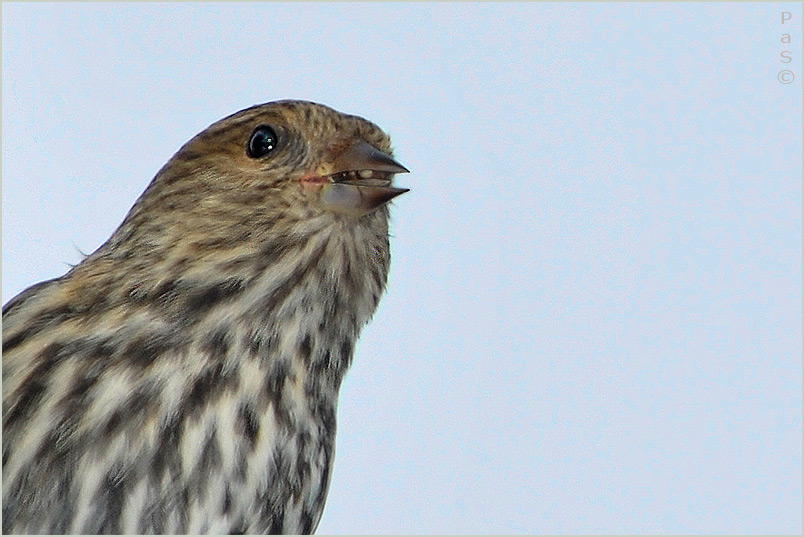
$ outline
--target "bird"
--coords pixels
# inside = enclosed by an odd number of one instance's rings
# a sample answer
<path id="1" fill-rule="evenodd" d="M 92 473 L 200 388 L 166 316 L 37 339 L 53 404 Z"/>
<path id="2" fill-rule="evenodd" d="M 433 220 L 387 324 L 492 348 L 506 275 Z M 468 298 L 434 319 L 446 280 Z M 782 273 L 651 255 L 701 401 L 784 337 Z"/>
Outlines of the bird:
<path id="1" fill-rule="evenodd" d="M 374 314 L 386 285 L 390 265 L 389 202 L 409 189 L 394 186 L 394 175 L 409 171 L 394 159 L 389 136 L 371 121 L 308 101 L 286 100 L 251 106 L 214 123 L 184 144 L 159 171 L 106 242 L 62 276 L 32 285 L 2 307 L 3 533 L 132 533 L 145 534 L 228 533 L 308 534 L 314 532 L 323 512 L 333 466 L 338 394 L 362 328 Z"/>

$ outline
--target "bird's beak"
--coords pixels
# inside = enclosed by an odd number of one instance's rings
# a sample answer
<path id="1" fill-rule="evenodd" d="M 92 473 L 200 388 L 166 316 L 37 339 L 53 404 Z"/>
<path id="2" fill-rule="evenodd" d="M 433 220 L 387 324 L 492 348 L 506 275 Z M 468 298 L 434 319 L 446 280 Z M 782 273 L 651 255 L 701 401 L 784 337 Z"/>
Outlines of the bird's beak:
<path id="1" fill-rule="evenodd" d="M 410 191 L 405 188 L 398 188 L 391 186 L 393 175 L 397 173 L 409 173 L 407 169 L 389 156 L 363 141 L 355 144 L 339 155 L 332 163 L 332 171 L 326 176 L 328 180 L 324 185 L 321 192 L 321 200 L 325 207 L 338 212 L 359 216 L 372 212 L 398 195 Z"/>

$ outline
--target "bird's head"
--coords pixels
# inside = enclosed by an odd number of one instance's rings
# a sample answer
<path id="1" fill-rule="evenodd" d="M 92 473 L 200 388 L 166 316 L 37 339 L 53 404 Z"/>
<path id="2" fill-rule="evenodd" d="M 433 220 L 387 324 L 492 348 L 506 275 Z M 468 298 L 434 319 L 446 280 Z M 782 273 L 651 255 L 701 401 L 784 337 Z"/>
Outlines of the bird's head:
<path id="1" fill-rule="evenodd" d="M 258 207 L 283 207 L 301 217 L 330 214 L 342 218 L 358 218 L 374 211 L 408 189 L 392 187 L 394 174 L 409 171 L 392 158 L 390 138 L 376 125 L 360 117 L 340 113 L 326 106 L 304 101 L 279 101 L 248 108 L 216 122 L 185 144 L 158 175 L 153 185 L 165 195 L 173 191 L 185 192 L 191 181 L 194 199 L 214 210 L 231 203 L 246 202 Z"/>

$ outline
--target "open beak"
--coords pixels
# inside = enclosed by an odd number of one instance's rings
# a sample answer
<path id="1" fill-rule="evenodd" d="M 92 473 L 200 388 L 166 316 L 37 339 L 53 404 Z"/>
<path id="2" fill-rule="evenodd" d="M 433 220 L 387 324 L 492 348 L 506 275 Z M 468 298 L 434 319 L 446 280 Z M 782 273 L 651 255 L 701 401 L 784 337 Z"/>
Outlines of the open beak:
<path id="1" fill-rule="evenodd" d="M 338 212 L 360 216 L 372 212 L 398 195 L 410 191 L 405 188 L 398 188 L 391 186 L 394 174 L 410 172 L 406 168 L 384 153 L 365 142 L 361 141 L 351 147 L 337 157 L 333 163 L 333 171 L 327 176 L 329 180 L 324 186 L 321 192 L 322 203 L 327 207 Z"/>

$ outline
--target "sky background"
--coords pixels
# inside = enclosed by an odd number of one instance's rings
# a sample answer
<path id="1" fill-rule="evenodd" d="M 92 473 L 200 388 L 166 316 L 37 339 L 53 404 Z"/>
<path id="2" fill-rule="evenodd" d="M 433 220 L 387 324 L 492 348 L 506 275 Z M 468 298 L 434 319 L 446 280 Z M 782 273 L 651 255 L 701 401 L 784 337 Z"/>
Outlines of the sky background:
<path id="1" fill-rule="evenodd" d="M 62 274 L 108 237 L 161 166 L 184 142 L 213 122 L 249 105 L 287 98 L 314 100 L 371 119 L 392 135 L 398 160 L 412 171 L 396 181 L 412 190 L 392 206 L 392 268 L 386 296 L 357 346 L 355 362 L 342 387 L 334 473 L 320 533 L 802 533 L 802 213 L 801 4 L 102 4 L 2 4 L 2 302 L 30 285 Z M 790 85 L 776 79 L 785 68 L 797 77 Z M 783 50 L 790 51 L 793 63 L 780 62 Z"/>

